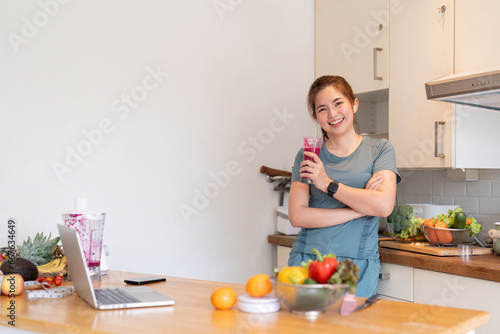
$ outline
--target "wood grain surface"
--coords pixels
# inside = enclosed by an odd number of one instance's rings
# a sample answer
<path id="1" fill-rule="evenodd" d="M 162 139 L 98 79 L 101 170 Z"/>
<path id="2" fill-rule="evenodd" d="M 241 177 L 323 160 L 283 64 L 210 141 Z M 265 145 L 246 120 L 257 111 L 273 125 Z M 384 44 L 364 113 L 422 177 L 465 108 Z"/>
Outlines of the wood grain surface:
<path id="1" fill-rule="evenodd" d="M 457 246 L 445 246 L 441 247 L 434 245 L 432 245 L 427 242 L 419 243 L 417 244 L 400 242 L 396 241 L 387 241 L 383 240 L 379 242 L 379 246 L 382 247 L 397 249 L 413 252 L 426 254 L 440 256 L 458 256 L 459 250 Z M 486 248 L 475 246 L 472 247 L 473 255 L 488 255 L 493 254 L 493 248 Z"/>
<path id="2" fill-rule="evenodd" d="M 213 308 L 210 303 L 210 296 L 215 289 L 222 286 L 232 287 L 238 295 L 245 294 L 245 285 L 171 277 L 167 277 L 166 282 L 150 284 L 149 286 L 174 298 L 177 303 L 173 306 L 119 310 L 97 311 L 92 308 L 75 294 L 58 299 L 43 299 L 28 301 L 25 293 L 16 299 L 16 328 L 45 333 L 192 333 L 363 333 L 466 333 L 487 323 L 489 319 L 488 312 L 409 303 L 385 300 L 380 300 L 368 308 L 341 318 L 339 312 L 341 301 L 333 305 L 323 314 L 314 319 L 293 314 L 285 308 L 278 312 L 267 314 L 251 314 L 238 311 L 236 307 L 230 310 L 220 311 Z M 153 275 L 110 271 L 101 282 L 96 282 L 95 287 L 125 286 L 123 279 Z M 2 306 L 0 324 L 8 327 L 4 308 Z M 4 306 L 9 302 L 9 297 L 1 295 L 0 300 Z M 361 303 L 365 298 L 357 298 Z M 68 281 L 63 285 L 72 285 Z"/>

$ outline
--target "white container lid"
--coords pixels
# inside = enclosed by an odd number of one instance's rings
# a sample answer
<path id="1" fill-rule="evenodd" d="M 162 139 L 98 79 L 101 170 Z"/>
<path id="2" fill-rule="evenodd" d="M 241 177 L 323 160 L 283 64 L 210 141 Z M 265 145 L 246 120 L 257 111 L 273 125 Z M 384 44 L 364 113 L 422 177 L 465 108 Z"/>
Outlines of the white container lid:
<path id="1" fill-rule="evenodd" d="M 87 198 L 75 198 L 75 209 L 64 212 L 64 214 L 79 214 L 100 215 L 104 215 L 105 213 L 101 211 L 91 210 L 89 210 L 88 206 L 88 202 L 89 202 Z"/>
<path id="2" fill-rule="evenodd" d="M 238 297 L 237 303 L 237 307 L 240 311 L 250 313 L 271 313 L 279 311 L 281 307 L 280 303 L 277 297 L 273 295 L 269 294 L 262 297 L 252 297 L 247 294 Z"/>

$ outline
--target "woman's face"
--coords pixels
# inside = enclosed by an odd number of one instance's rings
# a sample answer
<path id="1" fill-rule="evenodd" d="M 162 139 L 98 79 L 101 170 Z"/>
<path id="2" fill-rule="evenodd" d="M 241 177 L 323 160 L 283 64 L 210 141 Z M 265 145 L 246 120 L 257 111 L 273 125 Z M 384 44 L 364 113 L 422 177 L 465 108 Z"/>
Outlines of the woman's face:
<path id="1" fill-rule="evenodd" d="M 354 130 L 354 114 L 356 111 L 358 103 L 357 99 L 355 100 L 353 105 L 346 96 L 341 93 L 338 89 L 332 86 L 329 86 L 319 91 L 314 101 L 316 118 L 318 123 L 330 136 L 328 137 L 341 135 Z"/>

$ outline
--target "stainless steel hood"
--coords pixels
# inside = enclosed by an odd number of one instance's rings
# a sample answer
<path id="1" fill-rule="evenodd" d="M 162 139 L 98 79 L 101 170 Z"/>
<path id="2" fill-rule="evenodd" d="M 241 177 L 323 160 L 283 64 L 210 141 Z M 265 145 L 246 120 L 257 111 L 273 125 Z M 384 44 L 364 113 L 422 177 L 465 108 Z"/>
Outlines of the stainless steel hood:
<path id="1" fill-rule="evenodd" d="M 500 67 L 488 69 L 481 71 L 459 74 L 454 74 L 434 80 L 425 84 L 427 99 L 443 101 L 485 108 L 497 110 L 500 110 Z"/>

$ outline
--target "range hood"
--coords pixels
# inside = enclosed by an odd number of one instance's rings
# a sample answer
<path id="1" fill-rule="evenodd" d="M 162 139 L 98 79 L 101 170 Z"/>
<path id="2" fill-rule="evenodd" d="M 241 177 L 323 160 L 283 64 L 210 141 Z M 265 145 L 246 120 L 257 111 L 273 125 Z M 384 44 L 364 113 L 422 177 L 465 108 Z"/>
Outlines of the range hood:
<path id="1" fill-rule="evenodd" d="M 473 106 L 497 110 L 500 110 L 500 67 L 496 67 L 481 71 L 458 74 L 454 74 L 434 80 L 425 84 L 427 99 L 443 101 Z"/>

